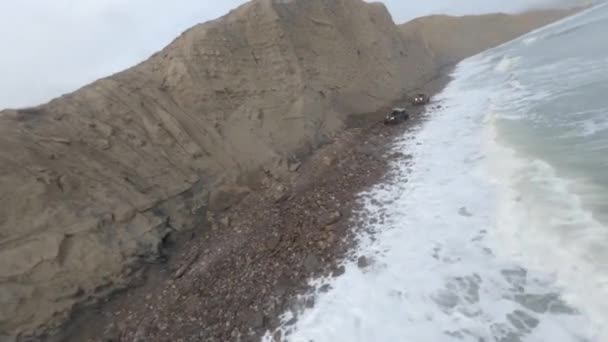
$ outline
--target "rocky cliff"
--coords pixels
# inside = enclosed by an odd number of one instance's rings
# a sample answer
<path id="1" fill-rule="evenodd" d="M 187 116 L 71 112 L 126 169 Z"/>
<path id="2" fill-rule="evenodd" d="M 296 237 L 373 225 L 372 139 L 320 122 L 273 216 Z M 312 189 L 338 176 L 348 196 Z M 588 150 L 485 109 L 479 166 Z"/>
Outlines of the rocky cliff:
<path id="1" fill-rule="evenodd" d="M 434 17 L 397 27 L 383 4 L 351 0 L 253 0 L 218 20 L 195 26 L 145 62 L 56 99 L 41 107 L 0 111 L 0 337 L 37 329 L 43 325 L 62 323 L 75 305 L 105 296 L 108 292 L 125 285 L 142 261 L 155 261 L 168 233 L 205 228 L 208 213 L 222 209 L 261 184 L 266 177 L 281 178 L 291 162 L 304 157 L 341 130 L 350 115 L 372 112 L 404 96 L 406 92 L 434 76 L 439 65 L 450 63 L 563 15 L 558 12 L 521 18 L 501 16 L 501 23 L 485 17 L 450 18 Z M 472 26 L 484 36 L 469 34 Z"/>

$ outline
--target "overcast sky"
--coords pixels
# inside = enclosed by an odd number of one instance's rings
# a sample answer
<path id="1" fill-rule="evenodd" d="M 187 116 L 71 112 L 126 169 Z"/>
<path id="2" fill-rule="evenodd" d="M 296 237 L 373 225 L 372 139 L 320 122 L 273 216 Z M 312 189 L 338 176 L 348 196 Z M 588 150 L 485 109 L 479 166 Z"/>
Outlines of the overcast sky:
<path id="1" fill-rule="evenodd" d="M 121 70 L 143 60 L 160 49 L 190 26 L 221 16 L 246 0 L 10 0 L 0 0 L 0 108 L 8 108 L 35 105 L 77 88 L 96 79 Z M 503 11 L 510 12 L 523 10 L 532 6 L 545 6 L 561 2 L 572 2 L 577 0 L 387 0 L 386 3 L 396 22 L 400 23 L 422 15 L 434 13 L 463 14 Z"/>

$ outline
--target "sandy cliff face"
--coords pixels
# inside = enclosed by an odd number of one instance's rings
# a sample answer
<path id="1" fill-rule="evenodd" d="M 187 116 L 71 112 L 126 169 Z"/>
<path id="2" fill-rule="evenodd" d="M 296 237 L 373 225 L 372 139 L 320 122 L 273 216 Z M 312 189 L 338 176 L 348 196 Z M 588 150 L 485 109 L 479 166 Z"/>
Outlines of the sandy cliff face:
<path id="1" fill-rule="evenodd" d="M 0 337 L 33 330 L 46 323 L 61 323 L 75 305 L 103 295 L 125 284 L 141 259 L 157 259 L 163 240 L 171 232 L 204 227 L 209 205 L 226 197 L 216 189 L 224 189 L 230 194 L 247 192 L 233 184 L 252 187 L 268 173 L 280 178 L 290 159 L 303 157 L 341 129 L 348 115 L 371 112 L 402 97 L 404 93 L 434 75 L 438 63 L 449 62 L 489 45 L 485 40 L 463 50 L 439 43 L 445 31 L 443 21 L 457 23 L 474 19 L 437 19 L 398 28 L 383 5 L 355 0 L 254 0 L 220 19 L 193 27 L 147 61 L 121 73 L 108 77 L 37 108 L 0 111 Z M 518 21 L 511 24 L 522 32 L 548 21 L 529 19 L 524 26 Z M 512 31 L 493 34 L 491 41 L 513 38 Z M 493 29 L 494 20 L 479 24 Z M 463 30 L 449 33 L 457 36 L 469 32 Z M 461 43 L 477 37 L 462 36 Z M 210 205 L 220 209 L 224 202 Z"/>
<path id="2" fill-rule="evenodd" d="M 142 258 L 156 258 L 163 237 L 173 230 L 191 229 L 204 223 L 208 202 L 208 190 L 217 184 L 251 181 L 265 169 L 280 175 L 292 155 L 304 154 L 330 138 L 342 125 L 347 114 L 371 111 L 401 96 L 423 73 L 401 77 L 409 62 L 397 28 L 384 6 L 355 0 L 325 1 L 278 1 L 262 0 L 249 3 L 219 20 L 194 27 L 149 60 L 129 70 L 101 80 L 38 108 L 3 112 L 0 117 L 0 185 L 2 200 L 0 213 L 0 331 L 13 332 L 34 327 L 70 309 L 72 305 L 124 282 L 130 270 L 127 266 Z"/>

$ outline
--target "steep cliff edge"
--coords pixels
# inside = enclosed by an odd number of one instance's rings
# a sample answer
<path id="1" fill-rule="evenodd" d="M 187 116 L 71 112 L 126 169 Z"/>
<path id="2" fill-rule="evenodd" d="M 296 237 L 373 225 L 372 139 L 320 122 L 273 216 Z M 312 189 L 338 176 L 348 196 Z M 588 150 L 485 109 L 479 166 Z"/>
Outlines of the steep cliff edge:
<path id="1" fill-rule="evenodd" d="M 438 65 L 454 61 L 490 44 L 485 40 L 467 51 L 436 43 L 444 31 L 441 18 L 414 29 L 396 27 L 384 5 L 356 0 L 253 0 L 219 19 L 193 27 L 148 60 L 128 70 L 101 80 L 36 108 L 0 111 L 0 337 L 31 331 L 43 325 L 62 323 L 75 305 L 106 295 L 110 291 L 125 285 L 141 261 L 158 259 L 164 239 L 171 232 L 205 227 L 208 211 L 221 210 L 229 199 L 243 195 L 269 176 L 281 178 L 291 160 L 303 158 L 342 129 L 348 115 L 367 113 L 391 103 L 435 74 Z M 513 31 L 500 32 L 492 19 L 475 25 L 485 32 L 496 31 L 492 42 L 514 38 Z M 545 16 L 511 24 L 522 32 L 549 22 Z M 464 31 L 461 42 L 478 39 Z M 472 19 L 444 19 L 451 22 Z"/>

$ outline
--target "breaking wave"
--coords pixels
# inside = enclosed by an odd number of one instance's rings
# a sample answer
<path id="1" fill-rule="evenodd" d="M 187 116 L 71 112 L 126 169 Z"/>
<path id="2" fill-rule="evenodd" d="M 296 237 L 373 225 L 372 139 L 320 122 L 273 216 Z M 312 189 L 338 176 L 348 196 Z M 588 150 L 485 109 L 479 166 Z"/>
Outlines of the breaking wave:
<path id="1" fill-rule="evenodd" d="M 293 342 L 353 341 L 561 341 L 608 341 L 608 216 L 608 96 L 608 47 L 597 30 L 598 25 L 608 31 L 608 6 L 600 6 L 460 63 L 453 74 L 453 80 L 435 100 L 442 108 L 428 113 L 429 119 L 414 135 L 408 134 L 397 141 L 392 149 L 412 155 L 413 164 L 407 159 L 392 163 L 390 180 L 360 195 L 364 208 L 359 247 L 345 264 L 345 274 L 337 278 L 312 280 L 314 307 L 286 312 L 278 334 Z M 358 265 L 359 256 L 369 261 Z M 271 342 L 274 331 L 264 338 Z"/>

